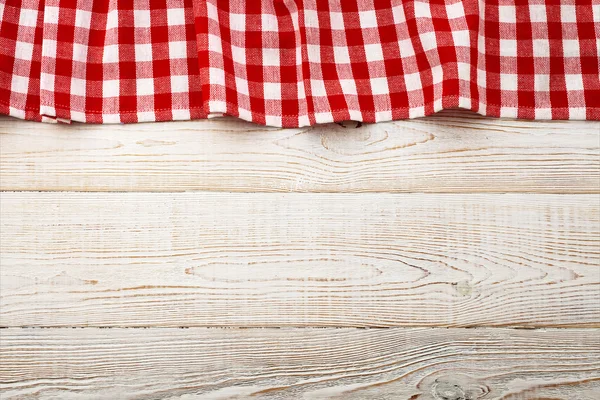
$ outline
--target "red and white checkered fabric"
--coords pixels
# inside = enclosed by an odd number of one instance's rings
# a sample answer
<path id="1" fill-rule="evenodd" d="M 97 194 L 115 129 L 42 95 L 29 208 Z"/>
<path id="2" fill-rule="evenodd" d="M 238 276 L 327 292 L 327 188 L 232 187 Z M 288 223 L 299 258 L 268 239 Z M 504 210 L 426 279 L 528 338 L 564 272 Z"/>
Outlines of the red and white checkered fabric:
<path id="1" fill-rule="evenodd" d="M 205 118 L 220 115 L 230 115 L 263 124 L 288 127 L 344 120 L 372 122 L 419 117 L 447 108 L 464 107 L 488 116 L 536 119 L 600 119 L 600 0 L 265 0 L 0 0 L 0 113 L 31 120 L 112 123 Z"/>

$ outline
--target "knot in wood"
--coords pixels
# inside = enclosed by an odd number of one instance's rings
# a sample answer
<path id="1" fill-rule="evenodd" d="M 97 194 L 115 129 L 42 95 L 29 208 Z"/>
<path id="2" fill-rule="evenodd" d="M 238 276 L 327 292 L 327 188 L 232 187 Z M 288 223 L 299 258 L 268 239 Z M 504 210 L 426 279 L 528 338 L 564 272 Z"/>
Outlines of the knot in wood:
<path id="1" fill-rule="evenodd" d="M 433 388 L 433 394 L 436 399 L 445 400 L 468 400 L 465 396 L 465 392 L 460 385 L 449 382 L 440 382 L 435 384 Z"/>
<path id="2" fill-rule="evenodd" d="M 466 376 L 459 375 L 455 376 L 446 376 L 437 378 L 432 385 L 432 393 L 435 399 L 444 400 L 474 400 L 479 399 L 485 396 L 489 393 L 489 388 L 485 385 L 480 384 L 477 380 Z"/>

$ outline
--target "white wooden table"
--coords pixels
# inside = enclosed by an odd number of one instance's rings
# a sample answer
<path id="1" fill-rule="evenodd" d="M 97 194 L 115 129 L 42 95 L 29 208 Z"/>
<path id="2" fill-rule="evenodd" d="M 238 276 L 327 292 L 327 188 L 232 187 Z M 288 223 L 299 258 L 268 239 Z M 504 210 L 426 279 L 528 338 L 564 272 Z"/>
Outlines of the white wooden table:
<path id="1" fill-rule="evenodd" d="M 127 125 L 48 125 L 0 118 L 0 251 L 0 399 L 226 399 L 230 398 L 383 399 L 600 399 L 600 122 L 540 122 L 488 119 L 467 112 L 449 111 L 425 119 L 359 126 L 335 124 L 296 129 L 267 128 L 231 119 Z"/>

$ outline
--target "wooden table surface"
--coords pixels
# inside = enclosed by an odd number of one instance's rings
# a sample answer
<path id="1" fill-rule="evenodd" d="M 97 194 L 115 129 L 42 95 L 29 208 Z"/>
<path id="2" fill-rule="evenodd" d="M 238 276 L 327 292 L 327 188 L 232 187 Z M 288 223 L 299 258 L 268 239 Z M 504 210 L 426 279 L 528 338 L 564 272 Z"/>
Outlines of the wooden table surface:
<path id="1" fill-rule="evenodd" d="M 600 122 L 491 120 L 465 111 L 446 111 L 427 118 L 370 125 L 334 124 L 294 129 L 267 128 L 232 119 L 126 125 L 50 125 L 0 118 L 0 359 L 0 399 L 7 399 L 409 399 L 413 400 L 538 399 L 600 400 Z"/>

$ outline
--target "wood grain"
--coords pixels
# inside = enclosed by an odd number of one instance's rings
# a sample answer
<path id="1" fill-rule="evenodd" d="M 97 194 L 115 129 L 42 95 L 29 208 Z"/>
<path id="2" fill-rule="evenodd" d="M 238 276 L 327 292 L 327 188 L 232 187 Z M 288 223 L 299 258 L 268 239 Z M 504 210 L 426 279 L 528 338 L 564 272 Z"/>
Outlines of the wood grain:
<path id="1" fill-rule="evenodd" d="M 600 327 L 600 204 L 596 195 L 479 194 L 346 194 L 98 193 L 6 192 L 1 195 L 1 237 L 0 322 L 5 326 L 455 326 Z"/>
<path id="2" fill-rule="evenodd" d="M 357 129 L 346 129 L 335 124 L 295 129 L 267 128 L 231 119 L 183 122 L 122 125 L 55 125 L 26 122 L 0 117 L 0 165 L 2 190 L 87 191 L 128 191 L 177 192 L 194 190 L 248 192 L 413 192 L 450 193 L 487 192 L 600 193 L 600 122 L 564 121 L 519 121 L 484 118 L 465 111 L 447 111 L 428 118 L 363 126 Z"/>
<path id="3" fill-rule="evenodd" d="M 560 399 L 595 400 L 600 392 L 600 332 L 589 330 L 560 330 L 538 331 L 499 329 L 218 329 L 196 328 L 185 329 L 2 329 L 2 351 L 0 355 L 0 394 L 3 400 L 16 399 L 237 399 L 258 398 L 281 399 L 332 399 L 491 400 Z"/>

